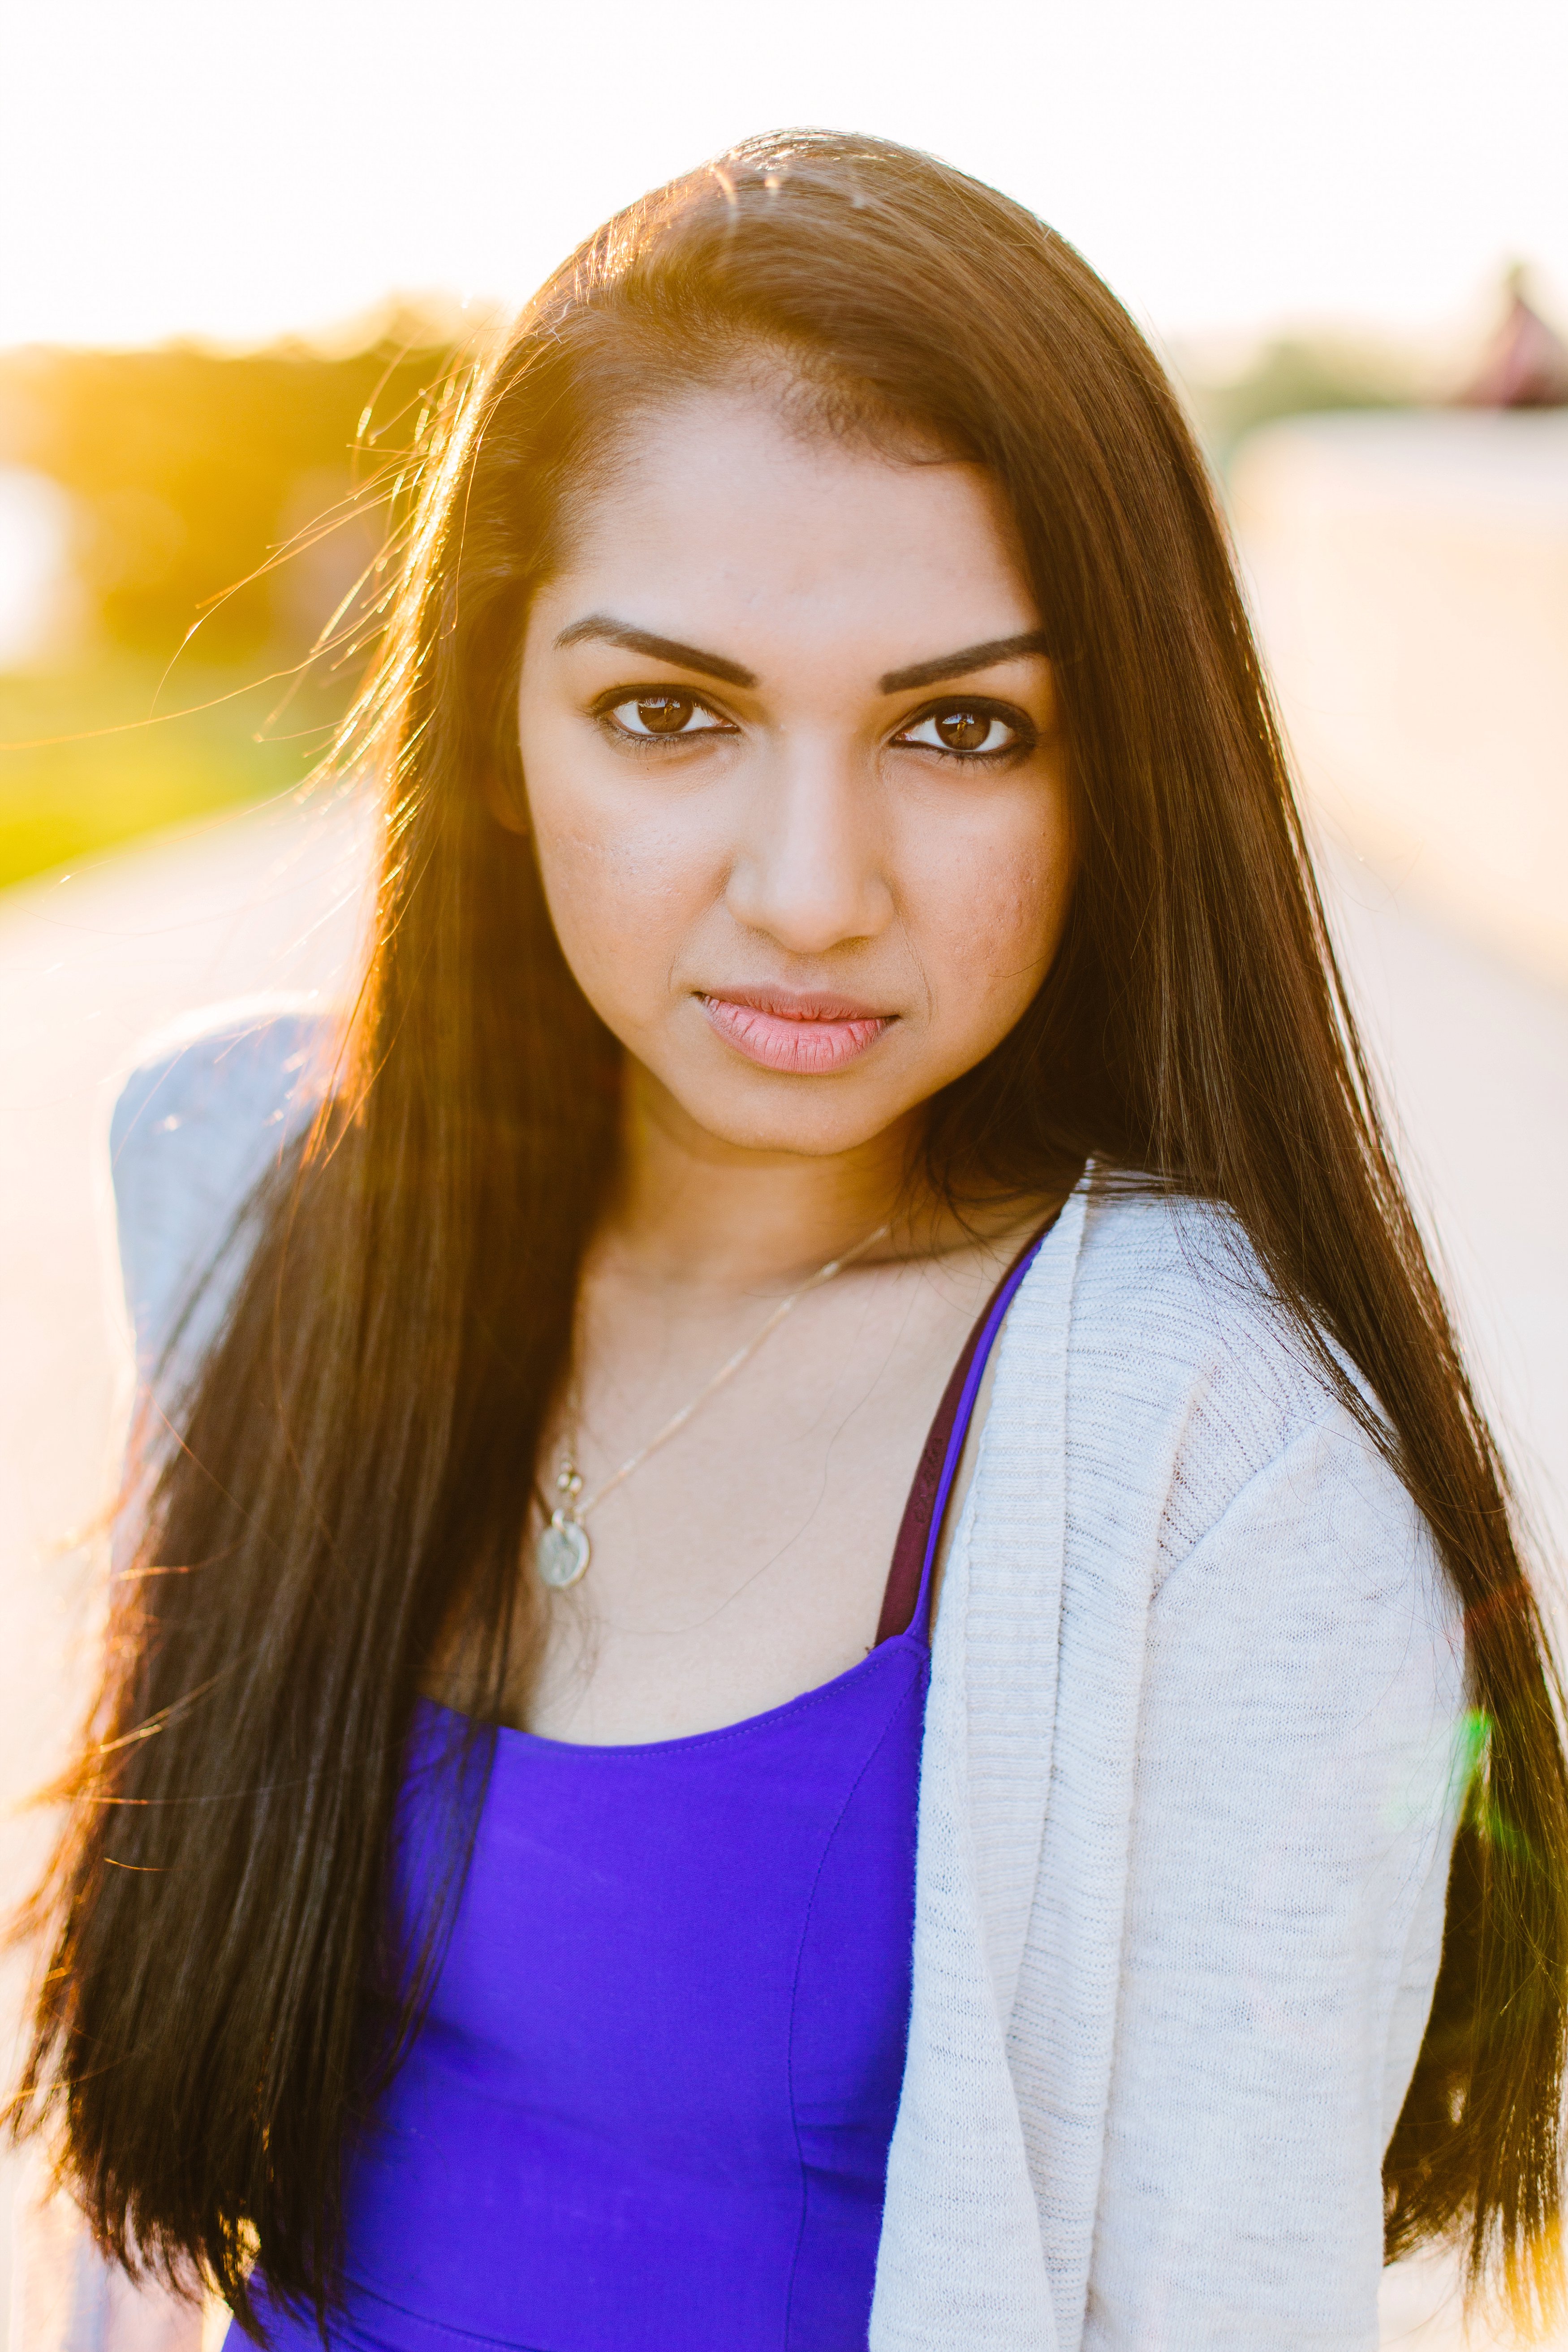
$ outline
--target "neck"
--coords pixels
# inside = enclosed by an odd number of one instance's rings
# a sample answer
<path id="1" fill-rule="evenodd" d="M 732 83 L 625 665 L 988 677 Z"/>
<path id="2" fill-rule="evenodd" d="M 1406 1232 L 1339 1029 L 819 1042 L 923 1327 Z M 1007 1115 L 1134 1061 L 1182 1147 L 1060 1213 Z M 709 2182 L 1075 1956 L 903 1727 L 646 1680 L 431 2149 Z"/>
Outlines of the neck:
<path id="1" fill-rule="evenodd" d="M 912 1117 L 847 1152 L 825 1157 L 749 1150 L 715 1137 L 690 1119 L 667 1092 L 634 1065 L 628 1074 L 624 1118 L 622 1174 L 606 1222 L 605 1238 L 650 1280 L 719 1292 L 742 1292 L 798 1281 L 889 1223 L 894 1233 L 866 1254 L 868 1258 L 907 1250 L 911 1222 L 908 1173 L 919 1130 Z M 923 1227 L 929 1221 L 917 1207 L 913 1222 Z"/>

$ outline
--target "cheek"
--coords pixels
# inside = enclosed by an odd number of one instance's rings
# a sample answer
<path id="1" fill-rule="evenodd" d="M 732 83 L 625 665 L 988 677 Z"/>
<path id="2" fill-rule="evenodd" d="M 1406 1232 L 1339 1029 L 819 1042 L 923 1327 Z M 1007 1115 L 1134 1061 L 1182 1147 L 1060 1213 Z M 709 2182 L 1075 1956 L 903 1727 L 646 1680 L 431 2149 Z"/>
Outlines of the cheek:
<path id="1" fill-rule="evenodd" d="M 925 971 L 937 1025 L 944 1030 L 981 1029 L 1004 1034 L 1031 1001 L 1050 965 L 1065 920 L 1071 879 L 1071 856 L 1065 826 L 1043 824 L 1035 812 L 1029 823 L 1007 829 L 1001 840 L 992 831 L 950 845 L 941 866 L 925 872 L 920 905 L 907 909 L 913 945 Z"/>
<path id="2" fill-rule="evenodd" d="M 722 883 L 720 861 L 697 827 L 639 808 L 618 780 L 607 792 L 537 754 L 528 772 L 530 821 L 548 908 L 568 964 L 599 1012 L 626 1019 L 652 1013 L 681 940 Z"/>
<path id="3" fill-rule="evenodd" d="M 567 960 L 592 996 L 608 985 L 618 999 L 639 993 L 647 972 L 663 970 L 690 915 L 691 878 L 689 863 L 676 845 L 648 828 L 596 827 L 579 815 L 563 824 L 537 823 L 536 841 L 546 900 Z"/>

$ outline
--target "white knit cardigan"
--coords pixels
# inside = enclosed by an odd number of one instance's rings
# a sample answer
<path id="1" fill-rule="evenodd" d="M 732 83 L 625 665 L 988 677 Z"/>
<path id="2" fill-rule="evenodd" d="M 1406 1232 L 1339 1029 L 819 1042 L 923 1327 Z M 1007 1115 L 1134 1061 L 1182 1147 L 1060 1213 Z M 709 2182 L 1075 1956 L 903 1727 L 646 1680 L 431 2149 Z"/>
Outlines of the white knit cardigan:
<path id="1" fill-rule="evenodd" d="M 1383 2160 L 1430 2010 L 1460 1780 L 1464 1680 L 1460 1615 L 1407 1494 L 1294 1337 L 1231 1222 L 1213 1211 L 1079 1190 L 1046 1243 L 1007 1315 L 978 1461 L 942 1593 L 921 1764 L 912 2001 L 905 2081 L 892 2144 L 870 2336 L 872 2352 L 1349 2351 L 1376 2345 Z M 112 1147 L 123 1260 L 142 1365 L 150 1370 L 193 1274 L 258 1169 L 313 1099 L 316 1023 L 273 1011 L 227 1018 L 142 1066 L 117 1106 Z"/>

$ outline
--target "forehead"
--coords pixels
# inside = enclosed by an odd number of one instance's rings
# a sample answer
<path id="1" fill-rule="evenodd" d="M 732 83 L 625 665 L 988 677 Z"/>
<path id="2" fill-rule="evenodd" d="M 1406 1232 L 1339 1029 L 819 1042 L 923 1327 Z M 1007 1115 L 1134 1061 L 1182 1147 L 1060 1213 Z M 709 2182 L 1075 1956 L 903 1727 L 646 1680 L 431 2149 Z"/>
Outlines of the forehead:
<path id="1" fill-rule="evenodd" d="M 990 478 L 977 466 L 936 456 L 896 456 L 826 429 L 806 430 L 765 392 L 725 389 L 695 394 L 636 422 L 616 446 L 611 466 L 577 505 L 565 563 L 546 594 L 552 608 L 607 609 L 640 626 L 726 650 L 770 633 L 894 643 L 882 668 L 896 667 L 929 638 L 936 648 L 1022 632 L 1038 624 L 1008 514 Z"/>

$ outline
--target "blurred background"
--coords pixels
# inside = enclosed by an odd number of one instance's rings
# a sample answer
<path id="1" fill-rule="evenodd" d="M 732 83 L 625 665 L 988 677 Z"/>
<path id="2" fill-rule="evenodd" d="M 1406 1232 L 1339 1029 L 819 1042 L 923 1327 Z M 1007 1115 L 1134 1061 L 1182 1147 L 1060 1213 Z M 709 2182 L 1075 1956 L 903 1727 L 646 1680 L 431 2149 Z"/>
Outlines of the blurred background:
<path id="1" fill-rule="evenodd" d="M 862 128 L 931 148 L 1024 200 L 1082 248 L 1154 339 L 1181 386 L 1220 480 L 1298 762 L 1331 915 L 1412 1183 L 1548 1563 L 1568 1550 L 1568 1251 L 1562 1209 L 1568 1097 L 1568 187 L 1562 167 L 1568 26 L 1560 0 L 1273 0 L 973 1 L 963 10 L 880 0 L 601 2 L 590 16 L 514 0 L 271 0 L 51 2 L 0 24 L 0 1901 L 22 1891 L 42 1829 L 17 1803 L 57 1760 L 79 1703 L 127 1352 L 105 1272 L 107 1102 L 147 1034 L 215 1002 L 279 987 L 331 999 L 353 964 L 364 835 L 353 796 L 304 792 L 356 680 L 345 642 L 375 584 L 384 515 L 427 404 L 479 334 L 616 205 L 748 131 L 796 121 Z M 1460 2341 L 1447 2270 L 1436 2261 L 1390 2274 L 1384 2340 L 1431 2351 Z M 12 1962 L 0 2030 L 8 2035 L 23 1979 Z"/>

